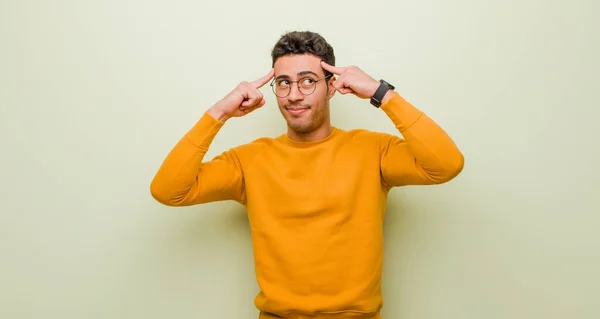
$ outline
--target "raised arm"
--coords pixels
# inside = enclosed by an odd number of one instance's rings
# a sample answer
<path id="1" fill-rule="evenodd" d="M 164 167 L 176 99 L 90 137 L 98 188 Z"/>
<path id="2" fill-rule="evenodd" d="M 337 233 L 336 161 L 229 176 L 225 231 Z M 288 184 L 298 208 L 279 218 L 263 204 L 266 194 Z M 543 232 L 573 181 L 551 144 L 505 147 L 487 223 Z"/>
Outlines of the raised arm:
<path id="1" fill-rule="evenodd" d="M 389 187 L 409 185 L 419 185 L 440 184 L 450 181 L 462 171 L 464 164 L 464 157 L 453 141 L 445 131 L 429 117 L 404 99 L 397 93 L 390 91 L 390 95 L 380 107 L 392 121 L 399 132 L 404 138 L 395 135 L 383 134 L 380 140 L 381 166 L 382 181 Z"/>
<path id="2" fill-rule="evenodd" d="M 185 206 L 223 200 L 233 200 L 243 203 L 244 199 L 243 172 L 238 158 L 233 150 L 225 152 L 209 161 L 203 161 L 211 143 L 224 122 L 219 121 L 206 112 L 196 124 L 175 146 L 166 157 L 151 183 L 151 194 L 158 202 L 170 206 Z"/>
<path id="3" fill-rule="evenodd" d="M 430 118 L 404 99 L 396 92 L 388 90 L 382 99 L 380 107 L 390 118 L 404 139 L 396 135 L 380 134 L 379 144 L 380 148 L 382 182 L 388 187 L 407 185 L 416 185 L 439 184 L 449 181 L 459 174 L 463 170 L 464 159 L 462 154 L 447 133 Z M 381 84 L 356 66 L 342 67 L 331 66 L 324 61 L 320 63 L 324 69 L 338 76 L 332 84 L 340 94 L 352 94 L 363 99 L 371 99 Z"/>
<path id="4" fill-rule="evenodd" d="M 158 170 L 151 183 L 150 190 L 153 197 L 159 202 L 169 206 L 184 206 L 224 200 L 234 200 L 245 205 L 244 176 L 241 163 L 235 149 L 224 152 L 209 161 L 205 161 L 205 156 L 214 138 L 226 121 L 231 118 L 244 116 L 261 107 L 265 104 L 264 97 L 258 89 L 268 82 L 274 74 L 272 69 L 268 74 L 250 83 L 246 82 L 241 83 L 219 102 L 212 106 L 175 146 L 167 156 Z"/>

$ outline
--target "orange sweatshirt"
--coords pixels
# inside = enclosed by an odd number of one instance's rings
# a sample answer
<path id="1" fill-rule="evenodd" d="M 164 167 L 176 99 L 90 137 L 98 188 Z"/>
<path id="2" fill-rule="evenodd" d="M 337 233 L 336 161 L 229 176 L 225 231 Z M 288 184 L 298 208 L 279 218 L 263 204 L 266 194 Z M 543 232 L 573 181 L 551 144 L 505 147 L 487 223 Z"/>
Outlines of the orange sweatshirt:
<path id="1" fill-rule="evenodd" d="M 157 201 L 170 206 L 184 206 L 222 200 L 233 200 L 245 205 L 250 223 L 255 259 L 255 271 L 260 290 L 254 303 L 261 312 L 260 318 L 379 318 L 382 305 L 381 285 L 383 242 L 382 226 L 388 191 L 394 186 L 437 184 L 449 181 L 462 171 L 463 156 L 449 136 L 426 115 L 396 93 L 389 101 L 381 106 L 403 137 L 359 129 L 346 131 L 335 127 L 329 136 L 316 142 L 299 142 L 292 140 L 284 134 L 276 138 L 260 138 L 250 143 L 233 148 L 205 162 L 204 156 L 223 123 L 205 113 L 196 124 L 177 144 L 163 162 L 151 185 L 151 193 Z"/>

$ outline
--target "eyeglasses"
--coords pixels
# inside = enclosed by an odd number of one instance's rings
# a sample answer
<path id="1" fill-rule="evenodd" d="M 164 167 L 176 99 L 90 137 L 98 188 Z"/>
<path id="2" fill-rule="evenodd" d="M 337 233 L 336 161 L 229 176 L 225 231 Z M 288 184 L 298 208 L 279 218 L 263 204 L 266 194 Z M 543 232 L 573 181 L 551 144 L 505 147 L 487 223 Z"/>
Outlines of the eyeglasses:
<path id="1" fill-rule="evenodd" d="M 296 81 L 292 81 L 288 79 L 273 79 L 270 85 L 274 93 L 277 97 L 282 98 L 287 97 L 291 91 L 292 83 L 297 83 L 298 90 L 304 95 L 309 95 L 315 92 L 317 83 L 322 80 L 326 79 L 332 76 L 332 74 L 331 74 L 319 79 L 315 79 L 311 77 L 304 77 Z"/>

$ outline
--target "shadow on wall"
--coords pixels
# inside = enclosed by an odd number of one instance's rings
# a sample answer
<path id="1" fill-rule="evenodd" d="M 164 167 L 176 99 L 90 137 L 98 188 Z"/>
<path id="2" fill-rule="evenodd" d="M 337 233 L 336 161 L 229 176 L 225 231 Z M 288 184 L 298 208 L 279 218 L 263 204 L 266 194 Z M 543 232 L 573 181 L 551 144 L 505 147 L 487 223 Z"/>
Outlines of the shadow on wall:
<path id="1" fill-rule="evenodd" d="M 384 233 L 384 266 L 382 278 L 382 289 L 384 306 L 382 310 L 382 317 L 386 318 L 396 312 L 394 308 L 399 304 L 402 298 L 400 286 L 402 283 L 398 274 L 402 265 L 399 261 L 405 260 L 404 255 L 405 251 L 401 248 L 407 244 L 402 242 L 404 232 L 409 231 L 406 226 L 407 224 L 408 205 L 403 199 L 399 191 L 394 189 L 389 193 L 383 227 Z"/>
<path id="2" fill-rule="evenodd" d="M 430 186 L 428 187 L 410 187 L 392 190 L 389 195 L 384 223 L 384 266 L 382 284 L 384 306 L 382 312 L 383 317 L 395 318 L 412 317 L 428 308 L 432 302 L 446 300 L 455 287 L 450 283 L 463 284 L 461 278 L 470 275 L 469 268 L 462 267 L 466 257 L 480 252 L 470 251 L 469 243 L 476 238 L 477 229 L 481 228 L 474 218 L 460 216 L 465 209 L 461 203 L 466 202 L 465 198 L 450 192 L 446 186 Z M 462 302 L 462 296 L 458 293 L 453 297 Z"/>
<path id="3" fill-rule="evenodd" d="M 242 205 L 230 202 L 212 204 L 199 212 L 194 212 L 197 216 L 192 216 L 188 223 L 179 224 L 171 230 L 164 244 L 176 250 L 180 265 L 188 274 L 180 279 L 195 275 L 197 286 L 189 286 L 196 302 L 198 310 L 210 308 L 214 310 L 207 313 L 219 313 L 222 318 L 240 318 L 253 317 L 257 312 L 254 306 L 253 301 L 259 289 L 255 279 L 251 233 L 246 211 Z M 202 294 L 203 298 L 197 298 L 198 294 Z M 206 292 L 210 292 L 211 296 L 206 296 Z"/>
<path id="4" fill-rule="evenodd" d="M 169 209 L 153 215 L 152 226 L 145 228 L 144 238 L 138 239 L 132 253 L 126 257 L 127 265 L 120 277 L 120 293 L 130 295 L 123 299 L 123 310 L 131 317 L 145 316 L 149 318 L 187 316 L 191 313 L 218 314 L 222 318 L 256 318 L 258 313 L 252 302 L 259 290 L 255 277 L 251 233 L 245 208 L 237 203 L 222 202 L 193 207 Z M 400 274 L 410 252 L 410 242 L 406 242 L 407 234 L 413 231 L 415 219 L 410 217 L 410 206 L 397 191 L 393 191 L 388 202 L 384 225 L 385 262 L 383 278 L 384 300 L 384 313 L 395 314 L 403 292 Z"/>
<path id="5" fill-rule="evenodd" d="M 222 202 L 189 207 L 162 210 L 154 216 L 153 225 L 146 228 L 143 238 L 138 239 L 132 253 L 126 257 L 127 265 L 119 284 L 121 293 L 128 294 L 127 290 L 133 289 L 131 293 L 136 295 L 127 297 L 126 313 L 130 317 L 162 318 L 185 317 L 195 313 L 199 318 L 205 315 L 226 318 L 256 318 L 258 313 L 254 306 L 253 301 L 259 289 L 255 279 L 250 229 L 245 208 L 237 203 Z"/>

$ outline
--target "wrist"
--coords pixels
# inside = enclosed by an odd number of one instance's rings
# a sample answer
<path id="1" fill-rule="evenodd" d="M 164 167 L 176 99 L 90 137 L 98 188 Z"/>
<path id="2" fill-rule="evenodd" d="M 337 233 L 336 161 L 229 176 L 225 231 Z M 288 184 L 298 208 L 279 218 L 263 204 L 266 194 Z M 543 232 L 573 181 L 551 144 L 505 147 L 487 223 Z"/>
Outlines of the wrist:
<path id="1" fill-rule="evenodd" d="M 394 95 L 394 91 L 391 89 L 389 89 L 385 94 L 383 98 L 382 99 L 382 104 L 384 104 L 388 102 L 393 96 Z"/>
<path id="2" fill-rule="evenodd" d="M 229 118 L 230 117 L 217 106 L 216 105 L 212 107 L 206 112 L 210 115 L 215 119 L 221 122 L 226 122 Z"/>
<path id="3" fill-rule="evenodd" d="M 377 86 L 374 91 L 371 97 L 371 104 L 375 106 L 375 107 L 379 107 L 392 99 L 395 93 L 395 87 L 391 84 L 383 80 L 381 80 L 376 83 L 372 84 Z"/>

